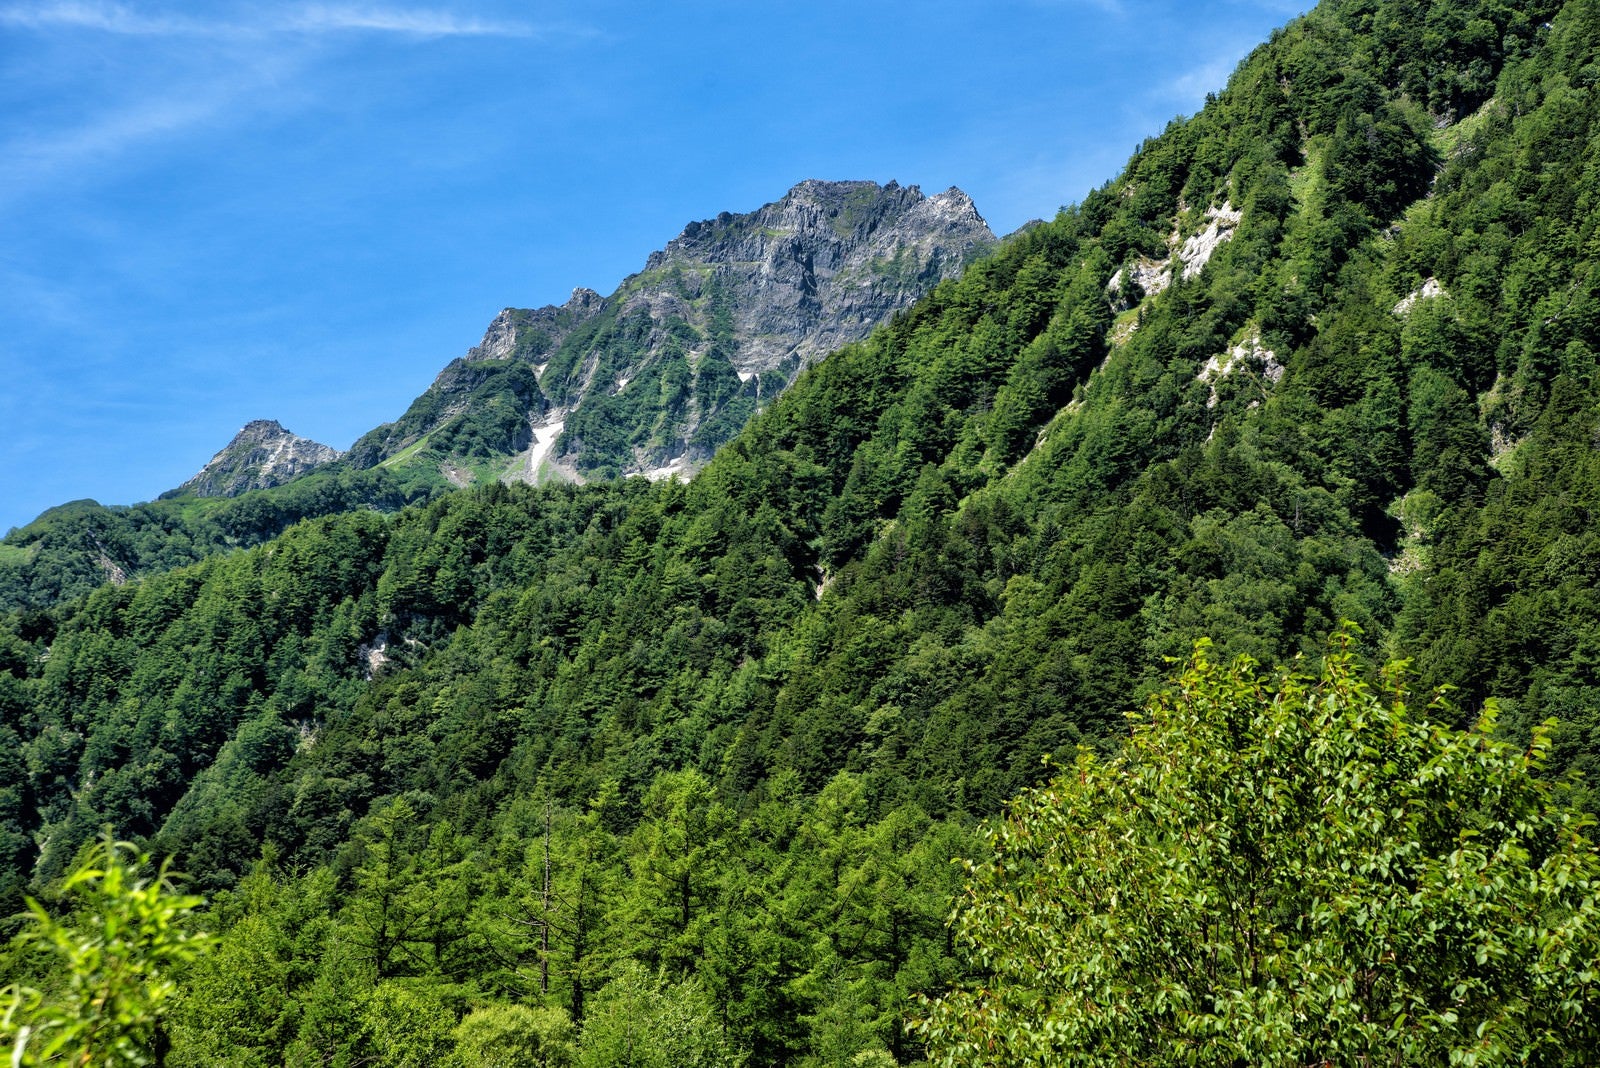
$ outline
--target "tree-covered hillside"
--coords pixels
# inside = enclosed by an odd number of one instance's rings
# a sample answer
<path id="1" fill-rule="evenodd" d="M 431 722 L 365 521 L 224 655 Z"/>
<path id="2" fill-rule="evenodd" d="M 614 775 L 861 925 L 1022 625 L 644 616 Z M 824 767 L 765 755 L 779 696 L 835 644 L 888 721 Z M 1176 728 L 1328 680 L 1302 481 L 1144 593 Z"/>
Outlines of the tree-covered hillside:
<path id="1" fill-rule="evenodd" d="M 656 478 L 695 471 L 798 373 L 840 344 L 860 338 L 996 244 L 986 224 L 959 189 L 927 197 L 916 187 L 807 180 L 756 212 L 691 223 L 609 297 L 581 288 L 561 307 L 504 310 L 465 357 L 452 361 L 398 419 L 370 430 L 341 455 L 265 419 L 249 423 L 200 473 L 153 504 L 112 508 L 84 500 L 53 509 L 0 540 L 0 610 L 41 609 L 82 596 L 104 582 L 144 577 L 275 536 L 294 521 L 366 507 L 388 512 L 470 484 L 495 481 L 580 481 L 645 472 Z"/>
<path id="2" fill-rule="evenodd" d="M 1027 230 L 876 332 L 809 370 L 690 482 L 474 488 L 384 517 L 367 510 L 312 519 L 261 545 L 0 622 L 0 814 L 10 895 L 49 888 L 103 824 L 173 856 L 209 898 L 215 948 L 184 976 L 168 1030 L 170 1064 L 488 1062 L 494 1041 L 544 1051 L 545 1063 L 907 1064 L 925 1053 L 903 1026 L 913 992 L 937 993 L 965 976 L 944 920 L 960 879 L 948 860 L 980 849 L 973 823 L 1046 775 L 1045 754 L 1121 747 L 1126 717 L 1201 637 L 1269 664 L 1320 655 L 1342 619 L 1358 624 L 1370 655 L 1411 657 L 1421 686 L 1452 685 L 1464 721 L 1498 694 L 1506 737 L 1554 717 L 1552 773 L 1574 775 L 1591 807 L 1600 789 L 1600 547 L 1590 513 L 1600 492 L 1600 100 L 1600 0 L 1329 0 L 1255 50 L 1204 110 L 1143 144 L 1123 174 L 1050 222 Z M 623 1060 L 626 1034 L 654 1036 Z"/>
<path id="3" fill-rule="evenodd" d="M 386 469 L 362 471 L 321 470 L 302 477 L 289 484 L 224 498 L 181 497 L 131 506 L 105 506 L 89 499 L 51 508 L 27 526 L 12 529 L 0 543 L 0 612 L 38 612 L 81 598 L 106 582 L 120 583 L 196 563 L 211 555 L 263 543 L 304 519 L 366 508 L 390 512 L 437 495 L 437 486 L 404 480 Z"/>

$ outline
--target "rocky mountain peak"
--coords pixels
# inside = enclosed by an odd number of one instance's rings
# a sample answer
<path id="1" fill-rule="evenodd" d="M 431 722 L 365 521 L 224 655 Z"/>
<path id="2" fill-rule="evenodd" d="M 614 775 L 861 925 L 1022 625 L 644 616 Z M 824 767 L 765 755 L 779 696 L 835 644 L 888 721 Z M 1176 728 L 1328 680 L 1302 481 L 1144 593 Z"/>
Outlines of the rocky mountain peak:
<path id="1" fill-rule="evenodd" d="M 929 197 L 915 209 L 942 220 L 951 226 L 966 227 L 976 224 L 986 226 L 973 201 L 966 193 L 957 187 L 952 186 L 945 191 Z"/>
<path id="2" fill-rule="evenodd" d="M 469 350 L 467 358 L 472 360 L 503 359 L 510 357 L 515 345 L 518 327 L 523 319 L 518 309 L 508 307 L 502 310 L 489 325 L 480 344 Z"/>
<path id="3" fill-rule="evenodd" d="M 871 181 L 828 181 L 809 179 L 794 186 L 779 200 L 748 214 L 724 212 L 709 220 L 692 222 L 665 248 L 648 257 L 645 273 L 662 268 L 675 261 L 711 263 L 760 262 L 768 252 L 797 244 L 841 254 L 846 247 L 869 243 L 890 244 L 896 237 L 919 232 L 930 224 L 948 227 L 961 243 L 989 244 L 995 239 L 968 197 L 956 187 L 930 199 L 916 186 L 903 187 L 893 181 L 881 186 Z"/>
<path id="4" fill-rule="evenodd" d="M 928 198 L 917 185 L 808 179 L 793 186 L 783 198 L 746 214 L 722 213 L 712 219 L 689 224 L 666 248 L 651 255 L 639 281 L 679 268 L 672 281 L 681 290 L 686 267 L 719 290 L 731 311 L 737 350 L 732 360 L 742 376 L 786 366 L 802 367 L 869 332 L 871 328 L 961 268 L 996 239 L 968 196 L 956 187 Z M 642 285 L 629 300 L 661 310 L 672 298 L 661 286 Z M 699 293 L 682 294 L 691 302 Z"/>
<path id="5" fill-rule="evenodd" d="M 255 420 L 250 422 L 192 478 L 171 493 L 213 497 L 236 496 L 248 491 L 280 485 L 336 459 L 341 455 L 338 450 L 292 433 L 275 420 Z"/>
<path id="6" fill-rule="evenodd" d="M 956 187 L 930 197 L 913 184 L 811 180 L 800 181 L 779 199 L 748 213 L 726 212 L 689 224 L 607 297 L 579 287 L 564 304 L 531 309 L 506 308 L 493 318 L 480 343 L 452 362 L 400 420 L 374 430 L 353 445 L 344 462 L 359 469 L 378 464 L 427 440 L 407 463 L 431 465 L 453 483 L 494 474 L 506 478 L 576 478 L 642 473 L 655 477 L 692 471 L 808 365 L 868 333 L 995 244 L 996 239 L 967 195 Z"/>
<path id="7" fill-rule="evenodd" d="M 592 289 L 580 287 L 574 289 L 569 300 L 560 306 L 550 305 L 535 309 L 504 308 L 492 321 L 479 345 L 469 349 L 465 357 L 467 361 L 508 359 L 514 357 L 537 359 L 557 344 L 576 326 L 590 318 L 601 306 L 603 298 Z"/>

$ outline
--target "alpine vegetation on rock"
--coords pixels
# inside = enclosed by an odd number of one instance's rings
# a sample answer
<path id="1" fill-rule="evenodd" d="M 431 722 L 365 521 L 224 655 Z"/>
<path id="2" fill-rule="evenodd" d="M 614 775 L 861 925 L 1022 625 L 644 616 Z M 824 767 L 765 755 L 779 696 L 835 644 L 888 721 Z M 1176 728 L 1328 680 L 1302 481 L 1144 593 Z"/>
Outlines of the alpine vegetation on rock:
<path id="1" fill-rule="evenodd" d="M 256 420 L 249 423 L 193 477 L 173 491 L 173 495 L 189 493 L 199 496 L 237 496 L 245 492 L 280 485 L 336 459 L 341 455 L 338 450 L 292 433 L 274 420 Z"/>
<path id="2" fill-rule="evenodd" d="M 494 319 L 481 342 L 449 366 L 399 420 L 370 432 L 353 446 L 346 462 L 358 468 L 386 464 L 461 485 L 489 478 L 528 481 L 648 474 L 655 477 L 694 471 L 804 368 L 867 333 L 996 244 L 993 235 L 968 196 L 956 188 L 933 196 L 891 182 L 807 180 L 760 210 L 691 223 L 607 298 L 580 288 L 566 304 L 531 310 L 507 308 Z"/>

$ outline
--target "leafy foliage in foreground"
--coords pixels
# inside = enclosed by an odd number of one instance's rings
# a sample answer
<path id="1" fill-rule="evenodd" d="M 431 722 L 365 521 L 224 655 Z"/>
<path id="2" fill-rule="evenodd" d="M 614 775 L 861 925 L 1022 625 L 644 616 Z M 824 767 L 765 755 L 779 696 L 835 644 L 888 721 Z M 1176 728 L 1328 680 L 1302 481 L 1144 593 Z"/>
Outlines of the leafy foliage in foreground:
<path id="1" fill-rule="evenodd" d="M 176 893 L 164 862 L 152 878 L 139 873 L 151 863 L 149 855 L 107 836 L 88 849 L 60 887 L 60 896 L 71 912 L 58 918 L 30 898 L 26 928 L 12 941 L 11 954 L 44 958 L 47 986 L 42 990 L 14 984 L 0 992 L 0 1043 L 14 1068 L 47 1064 L 139 1065 L 159 1063 L 160 1021 L 177 989 L 173 976 L 184 964 L 194 961 L 205 948 L 207 936 L 192 929 L 192 913 L 203 899 Z"/>
<path id="2" fill-rule="evenodd" d="M 1125 754 L 1108 763 L 1085 751 L 1050 784 L 1024 794 L 990 833 L 992 856 L 974 866 L 956 918 L 960 937 L 980 975 L 977 985 L 933 1002 L 921 1027 L 943 1065 L 1239 1064 L 1571 1065 L 1590 1064 L 1600 1038 L 1600 854 L 1586 834 L 1594 822 L 1561 803 L 1538 777 L 1550 743 L 1541 731 L 1527 750 L 1495 740 L 1492 706 L 1470 732 L 1446 726 L 1457 714 L 1438 697 L 1422 711 L 1410 708 L 1401 664 L 1386 669 L 1383 694 L 1371 690 L 1343 648 L 1326 658 L 1319 679 L 1297 670 L 1267 674 L 1243 656 L 1227 667 L 1211 663 L 1202 644 L 1177 682 L 1137 715 Z"/>

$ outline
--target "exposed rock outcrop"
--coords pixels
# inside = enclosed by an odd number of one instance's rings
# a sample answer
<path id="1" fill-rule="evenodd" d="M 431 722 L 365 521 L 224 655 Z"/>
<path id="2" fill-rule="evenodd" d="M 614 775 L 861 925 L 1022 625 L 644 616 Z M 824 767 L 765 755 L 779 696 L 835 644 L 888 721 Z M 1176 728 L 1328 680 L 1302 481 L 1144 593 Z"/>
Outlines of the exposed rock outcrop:
<path id="1" fill-rule="evenodd" d="M 191 493 L 198 496 L 217 497 L 236 496 L 245 492 L 280 485 L 339 458 L 338 450 L 292 433 L 274 420 L 257 420 L 249 423 L 192 478 L 181 485 L 173 494 Z"/>
<path id="2" fill-rule="evenodd" d="M 1396 303 L 1392 310 L 1394 314 L 1403 318 L 1409 315 L 1412 309 L 1419 301 L 1432 299 L 1448 295 L 1438 279 L 1430 276 L 1416 289 Z"/>
<path id="3" fill-rule="evenodd" d="M 455 482 L 457 451 L 467 442 L 478 472 L 500 464 L 501 477 L 533 480 L 638 473 L 658 477 L 691 473 L 805 366 L 857 339 L 959 271 L 996 240 L 966 194 L 954 188 L 933 196 L 893 183 L 803 181 L 781 199 L 747 214 L 726 213 L 688 226 L 607 298 L 579 288 L 563 306 L 503 310 L 490 324 L 481 342 L 448 366 L 402 418 L 373 431 L 354 444 L 345 462 L 355 467 L 414 463 L 435 466 Z"/>
<path id="4" fill-rule="evenodd" d="M 996 240 L 969 197 L 956 187 L 930 197 L 913 185 L 814 181 L 801 182 L 782 199 L 746 215 L 721 214 L 714 219 L 690 224 L 677 238 L 649 258 L 636 291 L 626 296 L 628 306 L 649 305 L 655 315 L 675 311 L 674 299 L 692 301 L 710 286 L 720 286 L 731 316 L 736 351 L 731 359 L 742 374 L 768 371 L 790 361 L 802 367 L 845 344 L 863 337 L 876 325 L 953 274 Z M 682 294 L 665 292 L 661 283 L 676 267 L 690 283 Z"/>
<path id="5" fill-rule="evenodd" d="M 1200 273 L 1220 246 L 1232 238 L 1244 216 L 1226 200 L 1220 207 L 1213 206 L 1206 211 L 1204 229 L 1182 240 L 1176 226 L 1167 239 L 1168 259 L 1159 260 L 1138 256 L 1115 272 L 1108 283 L 1107 289 L 1120 311 L 1134 307 L 1144 298 L 1157 296 L 1173 282 L 1172 254 L 1176 254 L 1182 280 L 1188 280 Z"/>
<path id="6" fill-rule="evenodd" d="M 1262 396 L 1252 400 L 1251 405 L 1259 404 L 1283 378 L 1287 368 L 1278 360 L 1277 354 L 1263 344 L 1259 333 L 1252 332 L 1221 355 L 1212 355 L 1198 373 L 1197 380 L 1209 385 L 1208 408 L 1215 408 L 1219 400 L 1217 388 L 1219 382 L 1244 368 L 1250 370 Z"/>
<path id="7" fill-rule="evenodd" d="M 566 423 L 554 452 L 554 469 L 570 475 L 642 473 L 654 477 L 691 474 L 759 408 L 790 383 L 798 371 L 845 344 L 862 339 L 876 326 L 917 300 L 996 242 L 968 195 L 954 188 L 933 196 L 890 182 L 809 180 L 796 185 L 781 199 L 748 214 L 725 213 L 690 225 L 606 300 L 602 314 L 617 325 L 557 354 L 539 381 Z"/>
<path id="8" fill-rule="evenodd" d="M 469 350 L 464 358 L 468 361 L 507 359 L 517 357 L 536 362 L 561 342 L 578 326 L 589 319 L 600 308 L 603 298 L 593 290 L 581 287 L 574 290 L 569 300 L 562 306 L 549 305 L 538 309 L 506 308 L 491 322 L 481 343 Z"/>

